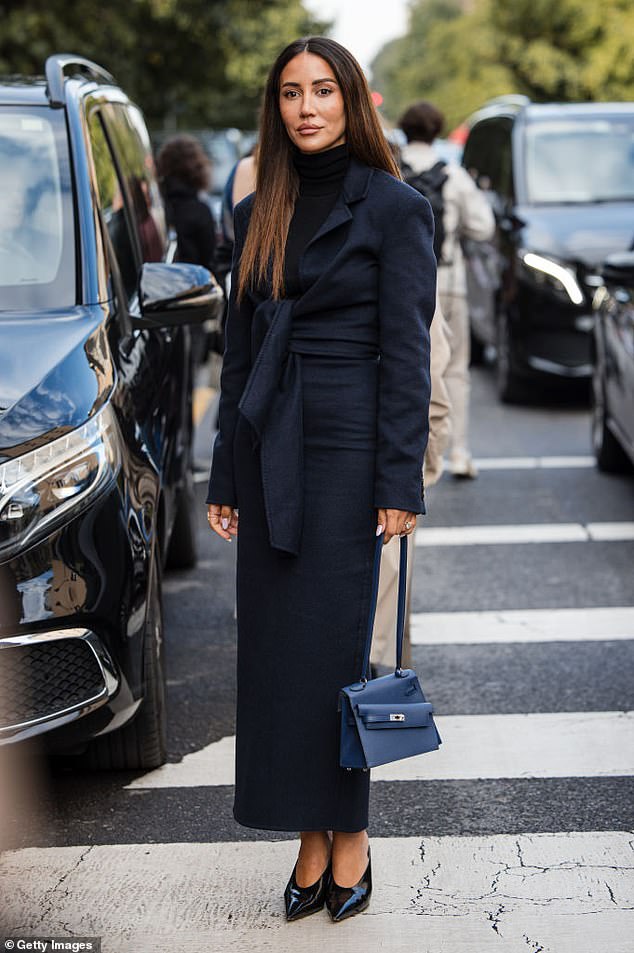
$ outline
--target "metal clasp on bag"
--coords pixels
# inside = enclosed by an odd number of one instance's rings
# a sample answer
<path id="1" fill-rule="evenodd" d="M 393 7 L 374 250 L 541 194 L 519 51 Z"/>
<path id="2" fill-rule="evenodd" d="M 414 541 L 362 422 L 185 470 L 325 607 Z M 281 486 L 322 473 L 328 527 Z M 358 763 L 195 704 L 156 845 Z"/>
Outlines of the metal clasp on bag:
<path id="1" fill-rule="evenodd" d="M 390 713 L 389 718 L 390 721 L 396 721 L 400 722 L 405 721 L 405 714 L 403 713 Z"/>

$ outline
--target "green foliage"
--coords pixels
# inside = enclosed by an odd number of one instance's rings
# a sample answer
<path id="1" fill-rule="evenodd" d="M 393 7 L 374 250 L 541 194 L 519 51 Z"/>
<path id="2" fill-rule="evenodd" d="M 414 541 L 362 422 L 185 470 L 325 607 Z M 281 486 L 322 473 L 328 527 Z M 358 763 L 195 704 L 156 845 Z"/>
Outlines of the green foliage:
<path id="1" fill-rule="evenodd" d="M 253 127 L 261 88 L 274 57 L 281 48 L 297 36 L 326 31 L 328 24 L 308 16 L 300 0 L 108 0 L 105 4 L 89 0 L 0 0 L 0 73 L 42 74 L 45 58 L 52 53 L 70 51 L 97 61 L 111 72 L 143 110 L 150 125 L 178 127 L 231 126 Z"/>
<path id="2" fill-rule="evenodd" d="M 429 0 L 412 0 L 408 35 L 384 45 L 373 63 L 374 86 L 384 95 L 386 115 L 395 122 L 409 103 L 426 98 L 436 103 L 446 115 L 449 130 L 486 101 L 501 94 L 522 93 L 537 101 L 634 100 L 634 17 L 629 0 L 543 0 Z"/>

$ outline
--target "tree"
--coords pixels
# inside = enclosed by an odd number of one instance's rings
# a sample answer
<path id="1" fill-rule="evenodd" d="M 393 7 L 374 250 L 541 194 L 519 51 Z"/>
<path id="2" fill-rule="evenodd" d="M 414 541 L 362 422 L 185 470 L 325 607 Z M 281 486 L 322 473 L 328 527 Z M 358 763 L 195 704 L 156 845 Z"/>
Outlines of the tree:
<path id="1" fill-rule="evenodd" d="M 490 6 L 489 19 L 499 39 L 500 57 L 512 73 L 518 85 L 535 101 L 627 100 L 634 98 L 634 20 L 630 0 L 606 0 L 600 5 L 588 0 L 521 0 L 500 0 Z"/>
<path id="2" fill-rule="evenodd" d="M 625 100 L 634 99 L 634 23 L 629 0 L 605 0 L 600 7 L 592 0 L 475 0 L 470 3 L 458 0 L 413 0 L 408 34 L 384 46 L 372 65 L 375 86 L 384 96 L 386 114 L 394 120 L 410 102 L 423 98 L 433 100 L 445 114 L 450 129 L 488 100 L 501 94 L 524 93 L 534 101 Z"/>
<path id="3" fill-rule="evenodd" d="M 268 69 L 278 50 L 295 37 L 324 31 L 329 24 L 313 19 L 304 9 L 301 0 L 109 0 L 105 5 L 93 0 L 74 0 L 72 7 L 64 0 L 0 0 L 0 18 L 3 25 L 0 37 L 0 73 L 42 74 L 45 58 L 53 52 L 70 51 L 97 61 L 111 72 L 143 110 L 150 125 L 157 127 L 230 126 L 254 127 L 258 98 Z"/>

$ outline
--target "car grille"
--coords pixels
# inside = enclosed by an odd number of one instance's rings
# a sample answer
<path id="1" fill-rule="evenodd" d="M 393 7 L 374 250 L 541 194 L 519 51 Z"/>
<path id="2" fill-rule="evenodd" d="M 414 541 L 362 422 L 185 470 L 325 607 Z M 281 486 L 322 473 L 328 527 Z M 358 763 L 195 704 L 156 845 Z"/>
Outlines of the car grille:
<path id="1" fill-rule="evenodd" d="M 40 719 L 80 705 L 104 691 L 105 685 L 102 670 L 90 645 L 83 638 L 65 638 L 20 645 L 6 645 L 0 647 L 0 728 Z"/>

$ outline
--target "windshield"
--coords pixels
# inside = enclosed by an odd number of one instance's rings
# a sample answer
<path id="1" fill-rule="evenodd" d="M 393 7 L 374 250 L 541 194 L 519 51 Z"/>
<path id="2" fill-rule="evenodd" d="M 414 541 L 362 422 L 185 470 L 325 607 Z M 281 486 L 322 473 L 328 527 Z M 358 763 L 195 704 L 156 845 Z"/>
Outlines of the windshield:
<path id="1" fill-rule="evenodd" d="M 603 117 L 593 116 L 533 121 L 526 128 L 526 181 L 529 203 L 584 203 L 618 201 L 634 201 L 634 115 L 612 115 Z"/>
<path id="2" fill-rule="evenodd" d="M 72 195 L 64 113 L 46 108 L 0 106 L 0 310 L 34 310 L 64 307 L 75 304 L 75 267 Z"/>

